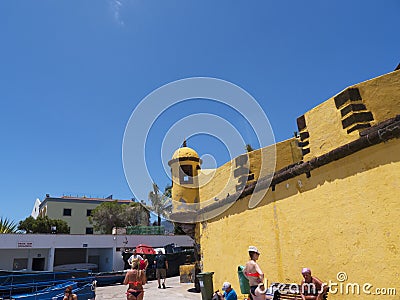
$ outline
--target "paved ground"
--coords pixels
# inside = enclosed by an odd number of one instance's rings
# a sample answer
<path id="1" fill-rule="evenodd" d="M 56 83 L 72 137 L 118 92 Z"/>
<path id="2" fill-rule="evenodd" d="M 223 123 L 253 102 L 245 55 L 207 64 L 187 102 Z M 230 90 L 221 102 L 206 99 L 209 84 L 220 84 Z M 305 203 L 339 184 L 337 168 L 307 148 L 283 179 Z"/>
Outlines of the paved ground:
<path id="1" fill-rule="evenodd" d="M 145 292 L 144 297 L 145 300 L 158 300 L 156 299 L 169 300 L 183 299 L 194 300 L 201 300 L 202 298 L 200 293 L 194 292 L 194 283 L 180 283 L 180 276 L 175 277 L 167 278 L 166 285 L 166 289 L 158 289 L 157 280 L 149 281 L 144 287 Z M 104 300 L 108 299 L 119 300 L 126 300 L 126 286 L 122 285 L 112 285 L 114 286 L 98 287 L 96 289 L 96 300 Z"/>

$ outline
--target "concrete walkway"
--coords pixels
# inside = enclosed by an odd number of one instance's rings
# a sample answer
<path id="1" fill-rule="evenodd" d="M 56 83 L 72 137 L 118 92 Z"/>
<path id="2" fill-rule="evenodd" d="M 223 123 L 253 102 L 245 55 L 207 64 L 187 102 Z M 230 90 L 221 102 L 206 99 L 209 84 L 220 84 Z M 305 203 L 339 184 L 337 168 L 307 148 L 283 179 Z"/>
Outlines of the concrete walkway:
<path id="1" fill-rule="evenodd" d="M 180 283 L 180 276 L 175 277 L 167 278 L 166 283 L 166 289 L 158 289 L 157 280 L 153 280 L 148 282 L 144 287 L 144 300 L 154 300 L 158 299 L 167 300 L 186 299 L 191 300 L 202 300 L 201 293 L 194 292 L 194 283 Z M 123 285 L 112 285 L 114 286 L 98 287 L 96 289 L 96 300 L 104 300 L 108 299 L 119 300 L 126 300 L 126 293 L 127 287 Z"/>

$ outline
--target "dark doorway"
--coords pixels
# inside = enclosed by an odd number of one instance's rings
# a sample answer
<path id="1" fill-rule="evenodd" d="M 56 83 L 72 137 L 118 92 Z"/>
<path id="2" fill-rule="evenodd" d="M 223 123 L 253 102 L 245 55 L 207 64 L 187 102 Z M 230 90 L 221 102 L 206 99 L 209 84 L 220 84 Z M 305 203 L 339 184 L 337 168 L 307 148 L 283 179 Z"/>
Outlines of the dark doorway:
<path id="1" fill-rule="evenodd" d="M 97 256 L 90 256 L 89 254 L 88 259 L 88 263 L 93 263 L 97 265 L 97 266 L 100 266 L 100 256 L 96 255 Z M 92 271 L 99 272 L 99 267 L 96 269 L 98 270 L 94 270 Z"/>
<path id="2" fill-rule="evenodd" d="M 32 270 L 35 271 L 44 271 L 45 265 L 45 258 L 33 258 L 32 263 Z"/>

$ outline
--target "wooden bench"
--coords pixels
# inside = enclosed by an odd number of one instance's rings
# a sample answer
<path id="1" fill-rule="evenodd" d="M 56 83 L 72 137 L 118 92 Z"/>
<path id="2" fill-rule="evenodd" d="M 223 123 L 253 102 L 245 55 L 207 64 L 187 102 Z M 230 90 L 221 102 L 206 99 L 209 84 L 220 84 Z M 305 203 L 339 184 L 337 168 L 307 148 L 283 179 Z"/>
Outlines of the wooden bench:
<path id="1" fill-rule="evenodd" d="M 273 300 L 289 299 L 294 300 L 302 300 L 300 292 L 301 290 L 301 286 L 297 284 L 276 283 L 272 283 L 269 289 L 270 292 Z M 328 291 L 324 296 L 322 299 L 327 300 L 328 295 Z"/>

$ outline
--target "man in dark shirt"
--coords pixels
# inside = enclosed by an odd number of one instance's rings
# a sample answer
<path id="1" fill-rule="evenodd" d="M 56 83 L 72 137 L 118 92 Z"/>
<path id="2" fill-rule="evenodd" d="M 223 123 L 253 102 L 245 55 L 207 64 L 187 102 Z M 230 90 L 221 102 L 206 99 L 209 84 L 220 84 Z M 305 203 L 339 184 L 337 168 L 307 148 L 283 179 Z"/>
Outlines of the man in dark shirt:
<path id="1" fill-rule="evenodd" d="M 163 278 L 163 281 L 162 286 L 165 290 L 166 286 L 165 287 L 166 276 L 166 272 L 168 268 L 168 262 L 165 255 L 163 254 L 161 250 L 159 250 L 158 253 L 155 258 L 154 263 L 156 266 L 156 275 L 158 282 L 158 288 L 161 288 L 160 281 L 161 278 Z"/>

